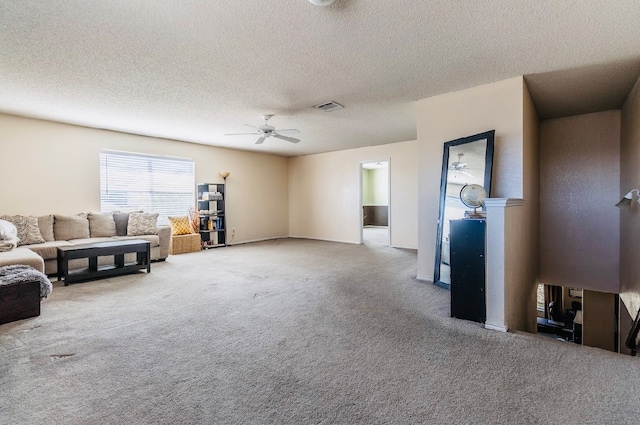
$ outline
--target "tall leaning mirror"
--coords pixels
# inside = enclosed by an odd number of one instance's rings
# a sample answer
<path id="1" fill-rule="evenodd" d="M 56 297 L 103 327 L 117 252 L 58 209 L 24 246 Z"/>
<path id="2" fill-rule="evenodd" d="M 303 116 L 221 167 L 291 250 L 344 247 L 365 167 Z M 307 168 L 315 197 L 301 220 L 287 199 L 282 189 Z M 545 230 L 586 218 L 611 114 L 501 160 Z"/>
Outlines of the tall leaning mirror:
<path id="1" fill-rule="evenodd" d="M 449 221 L 464 218 L 464 212 L 470 209 L 464 205 L 460 198 L 460 191 L 467 184 L 478 184 L 484 186 L 486 192 L 490 195 L 494 139 L 494 130 L 444 143 L 441 178 L 439 212 L 435 256 L 434 283 L 439 286 L 450 288 L 450 273 L 449 258 L 450 254 L 449 239 Z"/>

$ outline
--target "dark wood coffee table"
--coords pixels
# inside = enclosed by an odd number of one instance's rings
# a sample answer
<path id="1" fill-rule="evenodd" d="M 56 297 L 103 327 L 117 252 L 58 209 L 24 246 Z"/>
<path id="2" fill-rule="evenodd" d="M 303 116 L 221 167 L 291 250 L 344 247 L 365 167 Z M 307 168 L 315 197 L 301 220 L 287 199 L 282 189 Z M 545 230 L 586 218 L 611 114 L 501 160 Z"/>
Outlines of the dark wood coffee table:
<path id="1" fill-rule="evenodd" d="M 78 245 L 58 247 L 57 252 L 58 280 L 63 280 L 66 287 L 69 283 L 125 274 L 144 269 L 150 274 L 150 242 L 139 239 L 130 239 L 128 240 L 118 240 Z M 88 269 L 69 270 L 68 265 L 70 259 L 88 258 L 89 264 Z M 98 257 L 114 255 L 114 264 L 98 266 Z M 125 263 L 125 257 L 126 253 L 137 253 L 137 262 Z"/>

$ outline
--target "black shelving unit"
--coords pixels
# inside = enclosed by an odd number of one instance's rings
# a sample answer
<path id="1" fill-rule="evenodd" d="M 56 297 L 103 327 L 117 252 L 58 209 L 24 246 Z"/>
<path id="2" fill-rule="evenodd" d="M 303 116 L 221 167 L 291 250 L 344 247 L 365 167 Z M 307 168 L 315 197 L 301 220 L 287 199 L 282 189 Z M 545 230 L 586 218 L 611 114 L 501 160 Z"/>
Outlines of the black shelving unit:
<path id="1" fill-rule="evenodd" d="M 486 266 L 485 257 L 486 220 L 481 219 L 450 220 L 450 255 L 451 277 L 451 317 L 481 322 L 485 322 L 486 316 L 485 273 Z"/>
<path id="2" fill-rule="evenodd" d="M 225 208 L 225 185 L 217 183 L 197 183 L 197 206 L 199 218 L 199 231 L 201 238 L 203 249 L 226 246 L 226 231 Z"/>

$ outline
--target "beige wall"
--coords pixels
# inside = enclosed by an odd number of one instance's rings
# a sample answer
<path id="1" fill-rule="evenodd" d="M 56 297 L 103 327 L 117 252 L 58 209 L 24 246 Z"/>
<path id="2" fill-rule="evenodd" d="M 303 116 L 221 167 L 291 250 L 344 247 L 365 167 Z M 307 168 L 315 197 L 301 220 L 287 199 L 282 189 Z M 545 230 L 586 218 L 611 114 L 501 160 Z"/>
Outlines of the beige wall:
<path id="1" fill-rule="evenodd" d="M 236 230 L 235 242 L 240 242 L 288 235 L 288 158 L 134 135 L 0 114 L 0 160 L 2 164 L 2 177 L 0 181 L 0 214 L 17 214 L 34 215 L 50 213 L 74 213 L 100 210 L 99 185 L 99 149 L 111 149 L 161 155 L 187 157 L 195 160 L 197 182 L 223 182 L 218 171 L 227 170 L 232 173 L 227 180 L 227 226 Z"/>
<path id="2" fill-rule="evenodd" d="M 624 342 L 627 336 L 632 321 L 640 308 L 640 261 L 638 261 L 638 252 L 640 252 L 640 208 L 633 211 L 627 210 L 620 210 L 620 280 L 622 305 L 620 309 L 621 321 L 620 333 L 621 341 L 621 352 L 630 352 L 624 348 Z M 621 152 L 620 189 L 617 194 L 620 198 L 631 189 L 640 188 L 640 78 L 628 97 L 621 111 Z"/>
<path id="3" fill-rule="evenodd" d="M 417 102 L 417 123 L 419 167 L 419 207 L 418 278 L 429 280 L 433 279 L 436 236 L 443 144 L 448 141 L 495 129 L 495 146 L 491 196 L 499 198 L 523 198 L 523 79 L 519 77 L 460 91 L 424 99 Z"/>
<path id="4" fill-rule="evenodd" d="M 510 282 L 505 289 L 506 311 L 506 323 L 512 328 L 536 333 L 536 320 L 537 314 L 536 299 L 539 265 L 539 133 L 540 123 L 526 84 L 523 84 L 523 152 L 522 156 L 523 178 L 523 197 L 525 201 L 518 221 L 516 225 L 521 227 L 519 241 L 512 241 L 513 246 L 520 258 L 515 276 L 505 281 Z M 520 249 L 523 245 L 527 249 Z"/>
<path id="5" fill-rule="evenodd" d="M 418 169 L 416 140 L 405 142 L 290 158 L 289 163 L 289 215 L 290 223 L 289 232 L 292 237 L 303 237 L 353 243 L 359 243 L 361 232 L 360 192 L 361 170 L 361 163 L 365 162 L 389 159 L 391 242 L 391 246 L 416 249 L 417 245 L 417 226 L 418 220 L 417 201 L 418 197 L 417 182 Z"/>
<path id="6" fill-rule="evenodd" d="M 618 193 L 620 174 L 620 110 L 543 121 L 541 125 L 540 154 L 540 281 L 546 284 L 581 288 L 612 293 L 619 293 L 619 255 L 620 249 L 619 210 L 613 206 L 619 201 Z"/>
<path id="7" fill-rule="evenodd" d="M 524 198 L 524 211 L 514 216 L 518 223 L 509 223 L 510 227 L 524 229 L 520 232 L 505 234 L 505 246 L 514 247 L 519 251 L 513 254 L 522 260 L 515 264 L 503 264 L 506 285 L 504 295 L 504 323 L 509 328 L 533 331 L 535 315 L 535 288 L 537 269 L 537 232 L 538 184 L 537 175 L 538 119 L 522 77 L 518 77 L 417 101 L 417 122 L 419 165 L 419 207 L 418 278 L 426 280 L 433 280 L 441 164 L 444 142 L 495 129 L 495 148 L 494 153 L 491 198 Z"/>
<path id="8" fill-rule="evenodd" d="M 363 198 L 362 201 L 364 206 L 388 206 L 389 192 L 389 177 L 388 168 L 381 168 L 377 169 L 364 169 L 362 182 L 363 186 L 362 194 Z"/>

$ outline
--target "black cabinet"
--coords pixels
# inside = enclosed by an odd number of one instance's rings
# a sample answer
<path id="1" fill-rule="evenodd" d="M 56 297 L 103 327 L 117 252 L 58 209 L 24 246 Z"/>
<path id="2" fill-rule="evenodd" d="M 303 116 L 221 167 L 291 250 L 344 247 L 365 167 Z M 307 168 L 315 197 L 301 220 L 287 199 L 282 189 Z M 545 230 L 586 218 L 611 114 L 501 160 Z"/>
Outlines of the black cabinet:
<path id="1" fill-rule="evenodd" d="M 451 292 L 451 317 L 481 322 L 486 321 L 485 274 L 485 244 L 486 220 L 479 219 L 450 220 L 450 240 Z"/>
<path id="2" fill-rule="evenodd" d="M 199 220 L 199 231 L 201 238 L 203 248 L 219 247 L 226 246 L 226 231 L 225 208 L 225 184 L 203 183 L 197 185 L 197 204 Z"/>

